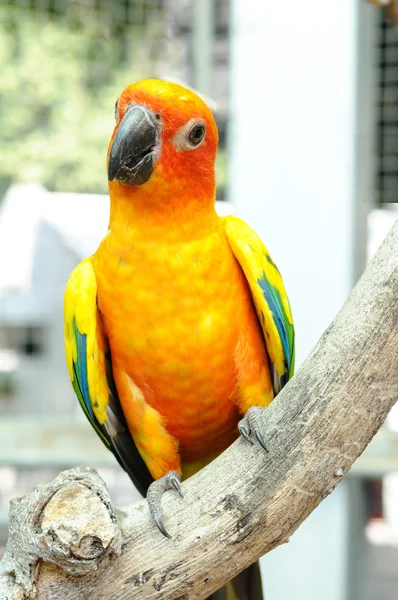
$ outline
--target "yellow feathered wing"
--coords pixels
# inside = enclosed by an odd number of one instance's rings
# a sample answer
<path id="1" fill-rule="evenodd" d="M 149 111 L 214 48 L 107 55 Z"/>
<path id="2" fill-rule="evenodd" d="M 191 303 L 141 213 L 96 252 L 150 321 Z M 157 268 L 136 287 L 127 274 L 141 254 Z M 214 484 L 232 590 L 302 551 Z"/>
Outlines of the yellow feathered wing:
<path id="1" fill-rule="evenodd" d="M 145 493 L 149 485 L 153 480 L 130 435 L 120 404 L 113 378 L 110 352 L 104 332 L 100 312 L 97 306 L 97 285 L 94 271 L 89 258 L 78 265 L 72 273 L 67 284 L 64 302 L 64 326 L 66 358 L 72 385 L 84 412 L 93 427 L 108 449 L 112 451 L 121 465 L 127 472 L 141 493 Z"/>
<path id="2" fill-rule="evenodd" d="M 289 302 L 280 273 L 266 248 L 257 234 L 244 222 L 234 217 L 225 217 L 223 221 L 230 246 L 243 271 L 248 282 L 259 321 L 263 332 L 264 338 L 272 369 L 274 393 L 278 393 L 292 375 L 294 368 L 295 341 L 293 321 Z"/>

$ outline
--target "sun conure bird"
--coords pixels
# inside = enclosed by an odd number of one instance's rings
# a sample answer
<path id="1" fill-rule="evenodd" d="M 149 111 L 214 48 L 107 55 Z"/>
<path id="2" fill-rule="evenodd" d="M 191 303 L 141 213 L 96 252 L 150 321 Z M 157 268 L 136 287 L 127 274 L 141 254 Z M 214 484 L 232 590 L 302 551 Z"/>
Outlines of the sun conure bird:
<path id="1" fill-rule="evenodd" d="M 129 85 L 122 93 L 115 107 L 116 125 L 109 145 L 107 161 L 110 198 L 110 217 L 108 231 L 96 252 L 77 266 L 70 277 L 65 294 L 65 336 L 67 361 L 73 388 L 91 424 L 142 493 L 147 495 L 153 517 L 162 534 L 168 535 L 163 523 L 160 503 L 162 492 L 173 487 L 180 492 L 180 479 L 194 473 L 228 447 L 240 435 L 266 446 L 256 422 L 256 407 L 267 407 L 294 371 L 294 332 L 290 307 L 280 273 L 257 234 L 247 225 L 235 217 L 220 218 L 215 211 L 215 158 L 218 141 L 217 127 L 209 109 L 196 94 L 176 84 L 155 79 Z M 257 572 L 253 569 L 233 582 L 235 598 L 252 600 L 263 597 L 251 578 Z"/>

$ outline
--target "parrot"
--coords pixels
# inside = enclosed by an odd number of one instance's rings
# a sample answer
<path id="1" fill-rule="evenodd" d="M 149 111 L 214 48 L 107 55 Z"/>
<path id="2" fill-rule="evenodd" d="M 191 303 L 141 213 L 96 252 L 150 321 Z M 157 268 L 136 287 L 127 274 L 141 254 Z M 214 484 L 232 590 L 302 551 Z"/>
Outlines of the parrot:
<path id="1" fill-rule="evenodd" d="M 152 518 L 163 536 L 171 537 L 165 526 L 160 500 L 167 489 L 182 495 L 180 482 L 208 464 L 241 435 L 250 443 L 259 444 L 268 451 L 259 424 L 259 412 L 267 407 L 293 374 L 295 347 L 294 325 L 289 300 L 279 271 L 259 236 L 243 221 L 234 216 L 220 217 L 215 210 L 215 160 L 218 144 L 218 131 L 212 112 L 198 94 L 176 83 L 152 79 L 131 84 L 122 92 L 115 106 L 115 126 L 107 151 L 107 170 L 110 201 L 109 226 L 97 250 L 74 269 L 67 283 L 64 302 L 64 324 L 66 359 L 73 389 L 88 420 L 104 444 L 112 451 L 139 491 L 147 497 Z M 212 595 L 211 599 L 258 600 L 263 598 L 258 565 L 250 567 L 220 591 Z"/>

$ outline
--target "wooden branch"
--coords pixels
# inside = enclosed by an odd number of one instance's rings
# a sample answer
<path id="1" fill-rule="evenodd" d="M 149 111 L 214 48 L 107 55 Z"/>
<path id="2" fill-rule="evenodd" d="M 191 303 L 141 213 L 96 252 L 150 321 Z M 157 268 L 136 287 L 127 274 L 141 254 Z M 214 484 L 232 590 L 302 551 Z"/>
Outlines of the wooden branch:
<path id="1" fill-rule="evenodd" d="M 332 491 L 373 437 L 398 397 L 398 227 L 397 223 L 336 319 L 330 326 L 300 370 L 263 414 L 262 425 L 269 453 L 240 439 L 210 465 L 183 484 L 184 500 L 171 491 L 166 494 L 163 503 L 171 539 L 162 537 L 150 520 L 146 501 L 113 511 L 103 483 L 93 470 L 81 468 L 62 473 L 52 484 L 39 486 L 32 494 L 12 502 L 10 518 L 10 537 L 1 568 L 1 600 L 34 597 L 40 600 L 203 599 L 262 555 L 285 542 L 316 506 Z"/>
<path id="2" fill-rule="evenodd" d="M 35 596 L 35 582 L 38 577 L 41 561 L 59 565 L 65 574 L 79 575 L 96 571 L 99 561 L 111 555 L 119 555 L 121 545 L 121 532 L 105 484 L 94 469 L 80 467 L 62 473 L 50 484 L 40 484 L 32 493 L 11 502 L 10 515 L 9 538 L 5 555 L 0 566 L 0 598 L 15 599 L 24 598 L 23 593 Z"/>

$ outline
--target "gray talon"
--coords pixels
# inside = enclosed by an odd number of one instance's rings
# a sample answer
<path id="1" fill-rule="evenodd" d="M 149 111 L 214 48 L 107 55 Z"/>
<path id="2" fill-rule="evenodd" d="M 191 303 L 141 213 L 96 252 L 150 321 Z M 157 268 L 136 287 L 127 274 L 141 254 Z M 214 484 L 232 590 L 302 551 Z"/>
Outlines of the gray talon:
<path id="1" fill-rule="evenodd" d="M 253 442 L 250 437 L 250 433 L 249 431 L 243 422 L 243 420 L 239 422 L 238 427 L 240 434 L 251 444 L 253 444 Z"/>
<path id="2" fill-rule="evenodd" d="M 259 430 L 255 430 L 255 435 L 257 440 L 262 447 L 267 453 L 268 451 L 264 439 L 260 431 Z"/>
<path id="3" fill-rule="evenodd" d="M 180 478 L 176 475 L 173 473 L 174 474 L 170 474 L 170 482 L 175 490 L 179 493 L 180 497 L 183 498 L 183 495 L 180 483 Z"/>
<path id="4" fill-rule="evenodd" d="M 173 471 L 169 471 L 166 475 L 155 481 L 149 486 L 147 493 L 147 499 L 151 515 L 155 523 L 159 530 L 165 537 L 170 538 L 171 536 L 165 528 L 161 500 L 164 492 L 168 490 L 176 490 L 182 498 L 183 496 L 180 484 L 180 478 L 179 474 Z"/>
<path id="5" fill-rule="evenodd" d="M 261 407 L 251 407 L 247 412 L 245 416 L 238 424 L 238 428 L 241 435 L 249 442 L 253 444 L 252 436 L 254 436 L 263 449 L 268 452 L 266 444 L 260 429 L 258 421 L 258 417 L 259 413 L 262 409 Z"/>
<path id="6" fill-rule="evenodd" d="M 161 533 L 167 538 L 171 538 L 171 536 L 166 529 L 163 522 L 163 518 L 162 515 L 157 514 L 153 514 L 151 510 L 151 512 L 156 525 Z"/>

